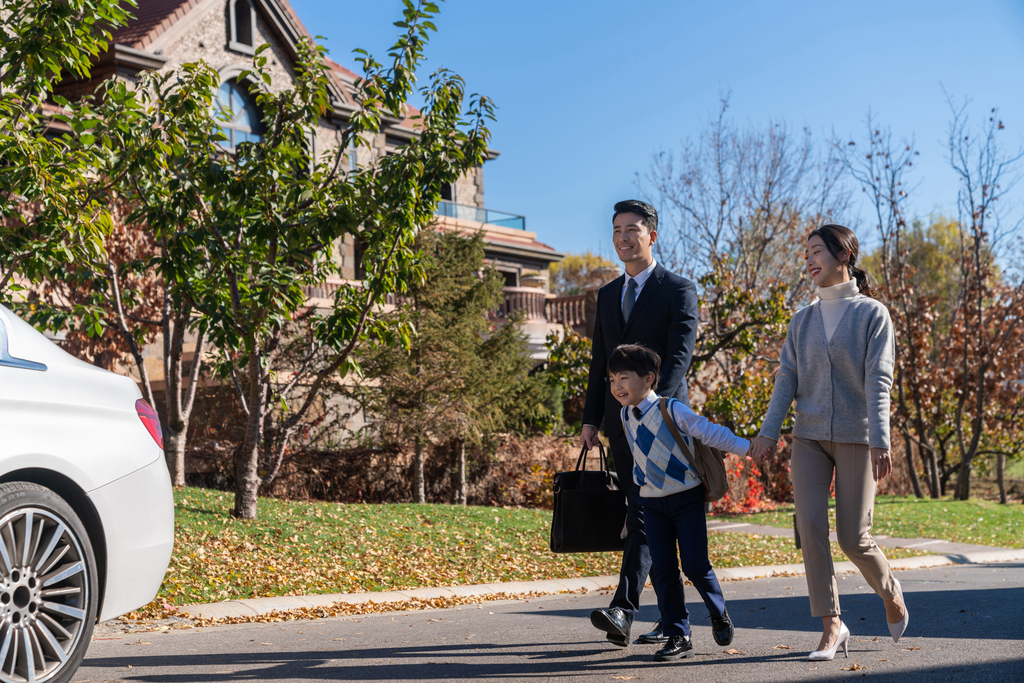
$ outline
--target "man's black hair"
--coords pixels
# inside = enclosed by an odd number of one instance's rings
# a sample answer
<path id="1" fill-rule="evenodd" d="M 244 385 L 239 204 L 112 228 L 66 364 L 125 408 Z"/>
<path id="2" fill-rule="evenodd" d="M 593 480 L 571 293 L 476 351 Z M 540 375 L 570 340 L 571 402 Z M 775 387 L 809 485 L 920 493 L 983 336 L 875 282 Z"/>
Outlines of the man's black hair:
<path id="1" fill-rule="evenodd" d="M 657 231 L 658 223 L 658 214 L 654 207 L 647 203 L 639 200 L 631 199 L 617 202 L 614 206 L 613 221 L 620 214 L 629 212 L 636 213 L 644 218 L 639 222 L 646 227 L 650 233 Z"/>
<path id="2" fill-rule="evenodd" d="M 640 344 L 623 344 L 616 347 L 609 356 L 607 364 L 607 370 L 609 374 L 627 372 L 631 371 L 636 372 L 638 376 L 643 377 L 650 373 L 654 373 L 655 379 L 651 389 L 656 389 L 660 373 L 661 359 L 656 352 Z"/>

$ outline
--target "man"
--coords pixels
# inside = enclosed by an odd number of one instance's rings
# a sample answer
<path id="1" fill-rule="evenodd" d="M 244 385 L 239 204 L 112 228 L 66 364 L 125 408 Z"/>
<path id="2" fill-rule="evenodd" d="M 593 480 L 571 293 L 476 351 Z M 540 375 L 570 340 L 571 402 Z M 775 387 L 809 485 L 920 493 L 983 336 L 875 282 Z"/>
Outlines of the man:
<path id="1" fill-rule="evenodd" d="M 609 641 L 621 647 L 628 646 L 631 626 L 639 607 L 639 599 L 651 568 L 651 558 L 644 530 L 642 512 L 638 507 L 639 489 L 633 478 L 633 459 L 621 424 L 619 403 L 612 397 L 607 380 L 607 357 L 619 344 L 640 344 L 654 351 L 663 359 L 658 384 L 663 396 L 676 398 L 689 405 L 685 374 L 690 364 L 697 333 L 698 300 L 695 285 L 690 281 L 661 267 L 653 258 L 653 246 L 657 240 L 658 212 L 647 203 L 635 199 L 615 203 L 613 219 L 613 241 L 616 252 L 625 267 L 625 274 L 605 286 L 599 292 L 591 362 L 580 444 L 596 446 L 600 424 L 609 440 L 620 485 L 627 493 L 626 537 L 618 587 L 609 608 L 594 610 L 590 618 L 595 627 L 606 632 Z M 660 618 L 653 631 L 638 638 L 643 643 L 665 643 Z"/>

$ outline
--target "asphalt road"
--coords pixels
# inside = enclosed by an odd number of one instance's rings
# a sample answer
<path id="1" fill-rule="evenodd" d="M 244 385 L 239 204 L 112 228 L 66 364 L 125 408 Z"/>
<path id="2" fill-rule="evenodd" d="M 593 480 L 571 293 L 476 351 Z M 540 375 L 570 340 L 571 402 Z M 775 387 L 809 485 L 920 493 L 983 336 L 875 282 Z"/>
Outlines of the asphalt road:
<path id="1" fill-rule="evenodd" d="M 839 577 L 845 621 L 852 633 L 849 658 L 813 663 L 804 658 L 819 640 L 820 620 L 809 616 L 805 579 L 799 576 L 722 583 L 737 631 L 731 654 L 714 644 L 704 606 L 691 586 L 686 589 L 698 656 L 676 663 L 654 663 L 651 657 L 658 646 L 632 645 L 624 650 L 613 647 L 589 624 L 589 610 L 608 604 L 608 594 L 546 596 L 527 601 L 492 602 L 452 609 L 382 614 L 279 624 L 256 624 L 125 635 L 93 642 L 75 681 L 97 683 L 112 681 L 204 682 L 209 681 L 403 681 L 616 680 L 729 682 L 847 680 L 852 677 L 907 683 L 917 681 L 1024 682 L 1024 563 L 965 565 L 898 572 L 911 613 L 909 630 L 897 646 L 889 639 L 882 604 L 857 573 Z M 653 592 L 649 590 L 634 633 L 643 632 L 657 616 Z"/>

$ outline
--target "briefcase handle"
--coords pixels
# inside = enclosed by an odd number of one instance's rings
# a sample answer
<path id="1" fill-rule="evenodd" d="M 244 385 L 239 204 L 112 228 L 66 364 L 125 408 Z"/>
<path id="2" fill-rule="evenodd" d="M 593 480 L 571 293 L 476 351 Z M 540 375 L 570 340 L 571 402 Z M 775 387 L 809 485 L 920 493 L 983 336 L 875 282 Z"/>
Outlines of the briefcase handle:
<path id="1" fill-rule="evenodd" d="M 588 445 L 583 444 L 580 455 L 579 456 L 574 471 L 586 470 L 586 458 L 589 451 Z M 598 440 L 598 447 L 600 451 L 600 470 L 607 472 L 607 459 L 603 444 Z"/>

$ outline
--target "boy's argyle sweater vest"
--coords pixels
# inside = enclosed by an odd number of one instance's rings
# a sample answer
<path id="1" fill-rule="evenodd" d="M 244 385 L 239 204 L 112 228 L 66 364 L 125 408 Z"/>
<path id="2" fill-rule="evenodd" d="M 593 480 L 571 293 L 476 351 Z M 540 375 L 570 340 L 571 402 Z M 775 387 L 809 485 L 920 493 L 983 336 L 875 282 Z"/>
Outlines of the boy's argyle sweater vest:
<path id="1" fill-rule="evenodd" d="M 632 407 L 622 409 L 622 418 L 624 429 L 634 460 L 633 476 L 635 483 L 641 487 L 640 496 L 647 498 L 663 497 L 696 487 L 701 483 L 695 471 L 679 447 L 662 417 L 657 400 L 637 421 Z M 691 438 L 685 428 L 677 426 L 682 437 L 692 448 Z M 678 399 L 670 398 L 666 407 L 671 416 L 673 404 Z"/>

